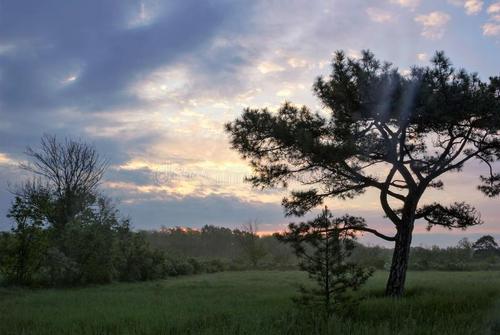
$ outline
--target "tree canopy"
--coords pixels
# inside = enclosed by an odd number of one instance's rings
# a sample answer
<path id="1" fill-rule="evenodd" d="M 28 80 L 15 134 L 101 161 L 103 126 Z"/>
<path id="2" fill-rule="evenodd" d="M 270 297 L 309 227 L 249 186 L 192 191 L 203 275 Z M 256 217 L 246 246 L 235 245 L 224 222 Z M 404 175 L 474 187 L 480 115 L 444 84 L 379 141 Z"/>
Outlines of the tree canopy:
<path id="1" fill-rule="evenodd" d="M 39 180 L 25 185 L 19 193 L 36 193 L 38 187 L 49 192 L 55 201 L 54 209 L 49 216 L 49 220 L 56 228 L 62 228 L 79 213 L 83 211 L 88 205 L 94 202 L 97 194 L 97 187 L 101 180 L 107 167 L 107 160 L 101 157 L 94 146 L 83 141 L 70 138 L 59 141 L 55 135 L 44 135 L 41 139 L 39 148 L 28 147 L 25 154 L 31 159 L 28 163 L 22 164 L 21 167 L 39 177 Z"/>
<path id="2" fill-rule="evenodd" d="M 286 214 L 301 216 L 328 198 L 352 199 L 371 188 L 378 190 L 382 209 L 396 228 L 396 235 L 389 235 L 372 230 L 377 236 L 396 243 L 391 276 L 394 287 L 388 289 L 389 294 L 398 295 L 402 294 L 411 238 L 415 220 L 421 218 L 428 222 L 428 228 L 437 225 L 452 228 L 462 228 L 483 223 L 474 206 L 461 201 L 450 204 L 433 203 L 421 204 L 420 200 L 427 189 L 441 189 L 445 186 L 441 177 L 448 172 L 460 172 L 467 162 L 475 160 L 485 164 L 485 173 L 480 176 L 478 189 L 488 196 L 497 196 L 500 192 L 500 174 L 494 170 L 494 162 L 500 158 L 500 77 L 492 77 L 486 82 L 481 80 L 477 74 L 455 69 L 443 52 L 437 52 L 430 67 L 412 67 L 409 74 L 402 75 L 391 63 L 378 61 L 370 51 L 364 51 L 360 59 L 349 58 L 341 50 L 334 55 L 331 74 L 327 77 L 318 77 L 312 89 L 324 108 L 315 112 L 304 106 L 300 107 L 287 101 L 275 114 L 267 109 L 245 109 L 241 117 L 225 126 L 230 135 L 232 147 L 251 163 L 254 173 L 248 180 L 256 187 L 267 188 L 300 184 L 282 201 Z"/>

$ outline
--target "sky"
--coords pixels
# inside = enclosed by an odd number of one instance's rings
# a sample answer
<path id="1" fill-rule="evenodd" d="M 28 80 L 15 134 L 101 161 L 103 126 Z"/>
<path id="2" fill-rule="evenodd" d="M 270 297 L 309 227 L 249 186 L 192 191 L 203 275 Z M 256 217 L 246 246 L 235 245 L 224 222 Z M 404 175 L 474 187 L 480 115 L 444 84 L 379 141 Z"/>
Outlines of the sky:
<path id="1" fill-rule="evenodd" d="M 435 50 L 443 50 L 456 66 L 479 74 L 483 80 L 500 73 L 500 2 L 473 0 L 288 0 L 173 0 L 41 1 L 0 0 L 0 229 L 7 229 L 12 225 L 5 216 L 12 198 L 9 191 L 26 176 L 17 166 L 27 158 L 23 153 L 27 146 L 36 146 L 43 134 L 80 138 L 93 144 L 111 162 L 101 186 L 102 192 L 114 198 L 123 214 L 129 216 L 137 229 L 180 226 L 196 228 L 208 224 L 237 228 L 250 220 L 259 220 L 261 232 L 282 231 L 293 218 L 285 218 L 280 203 L 287 190 L 257 190 L 241 180 L 252 171 L 238 154 L 230 149 L 223 125 L 239 116 L 245 107 L 277 109 L 285 101 L 306 105 L 315 110 L 322 108 L 310 89 L 316 76 L 328 74 L 333 52 L 342 49 L 351 57 L 358 57 L 362 49 L 369 49 L 380 59 L 393 62 L 403 74 L 413 65 L 427 65 Z M 460 174 L 448 176 L 444 190 L 428 196 L 443 203 L 466 199 L 480 210 L 485 224 L 464 232 L 435 229 L 427 233 L 423 223 L 416 226 L 414 245 L 453 245 L 462 237 L 476 238 L 487 233 L 500 238 L 500 200 L 485 198 L 476 190 L 478 171 L 485 166 L 470 165 Z M 374 192 L 369 193 L 353 200 L 328 202 L 334 213 L 360 215 L 384 232 L 392 233 L 392 226 L 383 217 Z M 368 235 L 361 238 L 364 243 L 383 244 L 381 240 Z"/>

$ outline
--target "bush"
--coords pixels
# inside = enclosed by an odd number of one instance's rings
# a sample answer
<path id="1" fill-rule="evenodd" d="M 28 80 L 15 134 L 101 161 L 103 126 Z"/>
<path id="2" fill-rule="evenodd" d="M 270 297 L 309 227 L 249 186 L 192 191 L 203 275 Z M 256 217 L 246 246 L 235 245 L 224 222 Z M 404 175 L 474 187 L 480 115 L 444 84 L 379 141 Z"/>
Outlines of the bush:
<path id="1" fill-rule="evenodd" d="M 124 221 L 117 229 L 117 236 L 114 249 L 115 259 L 115 265 L 117 272 L 118 279 L 124 281 L 133 281 L 157 279 L 165 276 L 167 272 L 165 257 L 161 251 L 151 249 L 149 245 L 142 234 L 131 232 L 128 221 Z"/>
<path id="2" fill-rule="evenodd" d="M 193 266 L 188 260 L 180 258 L 167 258 L 166 263 L 166 273 L 168 276 L 172 276 L 189 275 L 194 273 L 194 268 Z"/>
<path id="3" fill-rule="evenodd" d="M 208 261 L 205 264 L 205 272 L 209 273 L 213 273 L 225 271 L 227 268 L 227 266 L 222 260 L 216 259 Z"/>
<path id="4" fill-rule="evenodd" d="M 56 247 L 52 247 L 47 250 L 41 271 L 39 280 L 42 285 L 51 286 L 64 286 L 73 284 L 78 282 L 80 275 L 80 268 L 76 261 L 68 257 Z"/>

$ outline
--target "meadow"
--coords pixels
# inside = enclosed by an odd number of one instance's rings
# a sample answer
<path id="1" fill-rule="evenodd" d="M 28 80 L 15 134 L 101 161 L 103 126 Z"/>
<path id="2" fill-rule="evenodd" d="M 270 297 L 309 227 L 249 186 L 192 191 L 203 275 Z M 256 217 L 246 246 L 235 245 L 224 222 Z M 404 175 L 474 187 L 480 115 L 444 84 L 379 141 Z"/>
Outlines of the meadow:
<path id="1" fill-rule="evenodd" d="M 383 297 L 384 283 L 388 273 L 378 271 L 358 294 L 365 298 L 355 310 L 342 320 L 333 318 L 327 321 L 317 316 L 298 310 L 290 299 L 296 295 L 296 285 L 307 280 L 305 273 L 294 271 L 241 271 L 187 276 L 141 283 L 122 283 L 82 288 L 60 289 L 33 289 L 0 288 L 0 334 L 172 334 L 395 334 L 500 334 L 500 272 L 410 272 L 408 276 L 407 297 L 397 300 Z"/>

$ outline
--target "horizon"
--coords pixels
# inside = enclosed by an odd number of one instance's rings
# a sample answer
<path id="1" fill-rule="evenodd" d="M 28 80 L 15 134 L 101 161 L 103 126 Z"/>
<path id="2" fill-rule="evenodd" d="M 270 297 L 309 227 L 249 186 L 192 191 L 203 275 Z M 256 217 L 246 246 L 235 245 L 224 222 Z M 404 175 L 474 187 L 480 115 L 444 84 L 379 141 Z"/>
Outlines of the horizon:
<path id="1" fill-rule="evenodd" d="M 390 61 L 404 74 L 412 65 L 427 66 L 435 51 L 444 50 L 456 68 L 478 73 L 483 80 L 499 74 L 498 59 L 500 52 L 500 2 L 451 0 L 436 2 L 413 0 L 374 1 L 367 5 L 361 1 L 293 1 L 285 8 L 276 2 L 188 1 L 169 3 L 151 0 L 133 3 L 119 1 L 103 4 L 97 0 L 83 3 L 33 2 L 27 11 L 26 4 L 0 2 L 0 178 L 0 231 L 11 228 L 6 214 L 13 198 L 8 189 L 26 177 L 17 165 L 27 158 L 23 153 L 27 146 L 37 147 L 43 134 L 54 134 L 61 138 L 72 136 L 93 143 L 101 155 L 109 159 L 110 164 L 101 186 L 103 192 L 116 200 L 122 213 L 131 218 L 134 229 L 158 230 L 161 226 L 199 228 L 206 224 L 236 229 L 249 220 L 259 220 L 263 232 L 283 231 L 290 221 L 302 221 L 306 218 L 284 217 L 281 202 L 286 190 L 258 191 L 241 180 L 250 173 L 249 165 L 230 146 L 222 125 L 239 117 L 245 107 L 276 109 L 285 101 L 322 110 L 311 89 L 315 77 L 329 74 L 332 53 L 342 48 L 350 57 L 359 57 L 361 50 L 370 49 L 379 59 Z M 437 227 L 427 233 L 423 222 L 416 225 L 412 246 L 453 246 L 463 237 L 473 240 L 487 233 L 500 240 L 498 199 L 487 199 L 476 190 L 479 164 L 470 164 L 460 173 L 446 176 L 447 187 L 442 191 L 430 191 L 426 198 L 448 202 L 465 198 L 481 212 L 485 224 L 462 231 L 451 231 Z M 353 200 L 332 200 L 327 203 L 334 213 L 361 216 L 383 233 L 394 229 L 383 216 L 374 191 Z M 390 245 L 366 233 L 360 240 L 364 244 Z"/>

